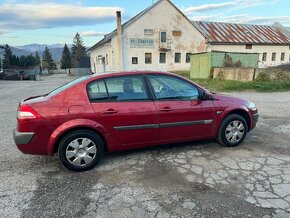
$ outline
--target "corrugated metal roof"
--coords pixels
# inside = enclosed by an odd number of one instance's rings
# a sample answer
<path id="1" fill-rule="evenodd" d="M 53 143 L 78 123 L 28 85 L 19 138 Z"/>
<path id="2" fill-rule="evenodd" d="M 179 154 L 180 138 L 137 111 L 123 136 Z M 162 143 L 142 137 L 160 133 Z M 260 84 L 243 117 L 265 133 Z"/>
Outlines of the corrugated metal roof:
<path id="1" fill-rule="evenodd" d="M 290 37 L 288 36 L 282 31 L 278 28 L 273 26 L 260 25 L 238 24 L 230 23 L 212 22 L 196 21 L 192 21 L 193 25 L 207 38 L 210 43 L 217 43 L 224 44 L 228 43 L 243 44 L 290 44 Z"/>

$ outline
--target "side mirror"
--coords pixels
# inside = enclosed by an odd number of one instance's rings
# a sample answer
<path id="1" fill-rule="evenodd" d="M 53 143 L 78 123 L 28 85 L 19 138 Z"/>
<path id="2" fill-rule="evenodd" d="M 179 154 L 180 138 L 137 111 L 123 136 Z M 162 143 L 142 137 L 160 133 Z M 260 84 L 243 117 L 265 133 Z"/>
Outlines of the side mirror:
<path id="1" fill-rule="evenodd" d="M 204 91 L 203 91 L 199 97 L 199 99 L 203 101 L 207 100 L 211 100 L 212 99 L 210 94 Z"/>

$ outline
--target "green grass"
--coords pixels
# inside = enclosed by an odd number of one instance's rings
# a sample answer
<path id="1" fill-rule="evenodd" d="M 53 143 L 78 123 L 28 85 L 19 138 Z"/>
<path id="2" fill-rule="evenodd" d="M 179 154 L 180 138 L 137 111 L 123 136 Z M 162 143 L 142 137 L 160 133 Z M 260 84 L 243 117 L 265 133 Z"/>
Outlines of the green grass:
<path id="1" fill-rule="evenodd" d="M 191 79 L 191 80 L 200 85 L 206 88 L 211 91 L 229 91 L 227 92 L 236 91 L 248 91 L 269 92 L 273 92 L 290 91 L 290 81 L 288 80 L 279 80 L 261 81 L 257 80 L 249 82 L 244 82 L 227 80 L 219 79 Z M 174 72 L 176 73 L 187 78 L 189 78 L 189 72 L 184 71 L 186 72 Z"/>
<path id="2" fill-rule="evenodd" d="M 273 92 L 286 91 L 290 91 L 290 81 L 277 80 L 267 81 L 258 81 L 244 82 L 227 80 L 217 79 L 193 79 L 191 80 L 206 88 L 212 91 L 248 91 L 252 90 L 260 92 Z"/>

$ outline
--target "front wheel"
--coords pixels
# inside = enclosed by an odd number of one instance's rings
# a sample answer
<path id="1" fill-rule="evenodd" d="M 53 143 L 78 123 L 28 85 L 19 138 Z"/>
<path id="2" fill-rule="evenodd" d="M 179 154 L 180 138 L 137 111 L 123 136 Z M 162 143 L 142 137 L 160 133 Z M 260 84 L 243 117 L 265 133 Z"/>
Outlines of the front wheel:
<path id="1" fill-rule="evenodd" d="M 64 137 L 60 144 L 58 151 L 60 161 L 66 168 L 70 170 L 79 172 L 84 171 L 91 169 L 96 166 L 96 165 L 101 159 L 103 155 L 104 151 L 104 144 L 101 138 L 95 133 L 90 131 L 84 130 L 76 131 L 71 133 Z"/>
<path id="2" fill-rule="evenodd" d="M 248 127 L 247 123 L 243 117 L 237 114 L 231 114 L 224 119 L 221 124 L 220 127 L 217 140 L 220 144 L 227 147 L 231 147 L 236 146 L 242 143 L 248 131 Z"/>

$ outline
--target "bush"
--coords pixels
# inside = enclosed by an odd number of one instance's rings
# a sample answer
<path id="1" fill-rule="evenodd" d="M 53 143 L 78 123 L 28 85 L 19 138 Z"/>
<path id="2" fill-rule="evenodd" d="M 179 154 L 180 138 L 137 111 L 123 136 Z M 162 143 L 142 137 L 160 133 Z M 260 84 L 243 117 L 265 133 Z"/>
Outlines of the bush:
<path id="1" fill-rule="evenodd" d="M 270 81 L 271 79 L 269 74 L 264 72 L 260 72 L 255 81 Z"/>
<path id="2" fill-rule="evenodd" d="M 289 81 L 290 79 L 290 73 L 285 72 L 281 71 L 282 72 L 276 72 L 274 73 L 275 79 L 276 80 L 282 80 Z"/>

